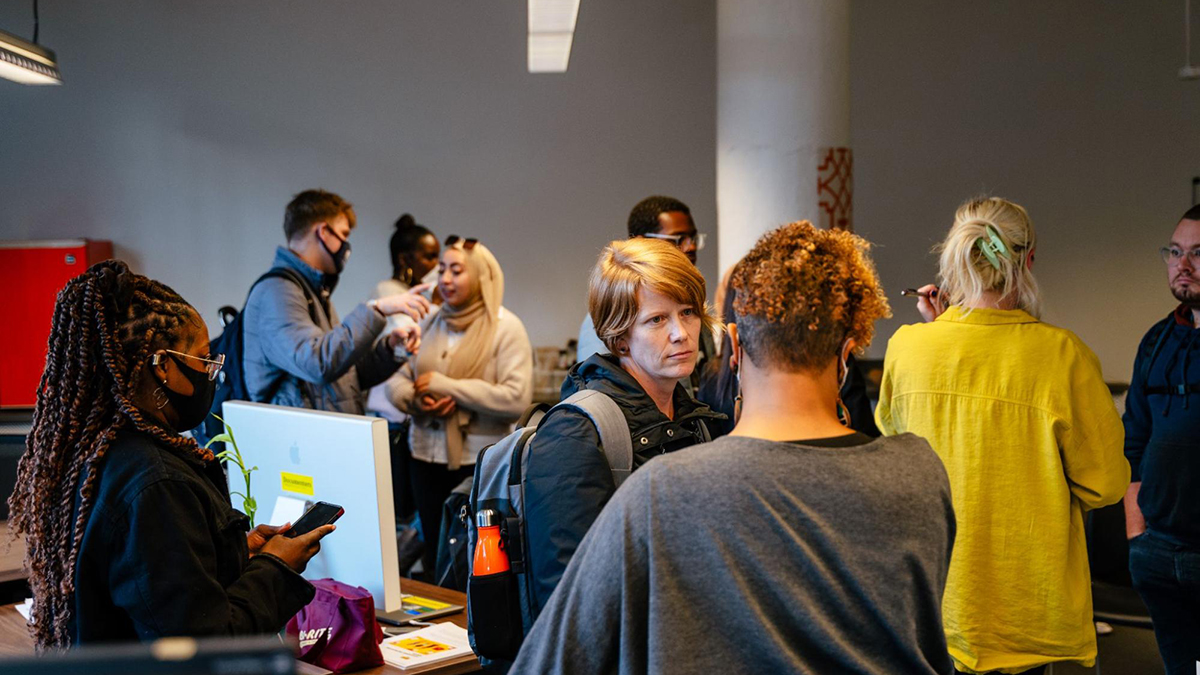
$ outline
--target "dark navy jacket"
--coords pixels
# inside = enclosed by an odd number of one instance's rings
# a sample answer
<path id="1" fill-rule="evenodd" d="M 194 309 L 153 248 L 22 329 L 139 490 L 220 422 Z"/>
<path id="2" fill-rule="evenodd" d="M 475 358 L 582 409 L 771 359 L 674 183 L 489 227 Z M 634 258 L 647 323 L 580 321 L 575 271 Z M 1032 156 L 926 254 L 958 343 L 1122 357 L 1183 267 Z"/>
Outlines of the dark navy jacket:
<path id="1" fill-rule="evenodd" d="M 548 601 L 585 534 L 616 490 L 595 426 L 584 414 L 568 409 L 555 410 L 543 420 L 528 450 L 525 501 L 525 513 L 530 563 L 530 580 L 535 602 L 532 612 L 535 618 Z M 560 389 L 562 400 L 582 389 L 598 390 L 608 395 L 621 407 L 632 434 L 635 470 L 654 457 L 703 442 L 700 424 L 710 424 L 724 418 L 693 398 L 681 384 L 674 391 L 674 420 L 667 419 L 633 377 L 621 368 L 616 358 L 607 354 L 595 354 L 572 368 Z"/>
<path id="2" fill-rule="evenodd" d="M 100 464 L 95 501 L 88 518 L 77 560 L 71 634 L 74 644 L 155 639 L 164 636 L 221 636 L 277 633 L 315 595 L 312 585 L 277 559 L 267 556 L 249 557 L 247 542 L 248 518 L 230 506 L 223 486 L 215 483 L 214 465 L 161 446 L 147 434 L 127 429 L 119 432 Z"/>
<path id="3" fill-rule="evenodd" d="M 1190 327 L 1190 313 L 1181 316 L 1189 325 L 1180 323 L 1174 314 L 1155 324 L 1140 343 L 1125 407 L 1125 453 L 1131 465 L 1131 482 L 1141 481 L 1138 503 L 1149 528 L 1195 546 L 1200 546 L 1200 457 L 1200 329 Z"/>

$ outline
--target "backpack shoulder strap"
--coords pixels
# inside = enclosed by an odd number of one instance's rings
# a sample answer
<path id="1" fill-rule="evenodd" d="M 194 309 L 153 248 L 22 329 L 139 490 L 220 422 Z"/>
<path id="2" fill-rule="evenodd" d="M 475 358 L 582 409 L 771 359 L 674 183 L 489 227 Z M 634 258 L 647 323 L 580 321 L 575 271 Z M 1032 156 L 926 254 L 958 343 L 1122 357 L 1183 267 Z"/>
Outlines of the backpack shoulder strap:
<path id="1" fill-rule="evenodd" d="M 297 272 L 283 267 L 273 267 L 258 278 L 252 285 L 247 295 L 247 299 L 242 310 L 235 319 L 237 322 L 235 339 L 236 343 L 235 349 L 238 355 L 236 366 L 244 390 L 245 376 L 244 363 L 240 357 L 244 352 L 244 343 L 245 325 L 244 312 L 250 296 L 256 286 L 263 281 L 270 278 L 278 278 L 287 279 L 299 286 L 306 300 L 310 318 L 314 323 L 318 323 L 314 299 L 307 283 Z M 269 394 L 263 399 L 269 402 L 273 399 L 277 390 L 287 376 L 285 373 L 279 377 L 269 390 Z"/>
<path id="2" fill-rule="evenodd" d="M 257 279 L 252 285 L 248 294 L 247 301 L 254 288 L 261 282 L 270 278 L 280 278 L 287 279 L 300 287 L 307 303 L 310 317 L 315 323 L 319 323 L 315 314 L 316 304 L 313 292 L 306 280 L 298 273 L 293 270 L 283 267 L 273 267 Z"/>
<path id="3" fill-rule="evenodd" d="M 1142 362 L 1140 372 L 1140 379 L 1144 386 L 1146 382 L 1152 365 L 1162 348 L 1167 336 L 1171 331 L 1171 323 L 1174 315 L 1170 315 L 1160 323 L 1159 332 L 1153 340 L 1153 346 L 1147 356 Z"/>
<path id="4" fill-rule="evenodd" d="M 611 469 L 615 485 L 619 487 L 631 473 L 633 468 L 633 449 L 629 426 L 621 409 L 612 398 L 601 392 L 593 390 L 581 390 L 559 403 L 556 407 L 561 406 L 574 408 L 585 414 L 595 425 L 600 436 L 601 446 Z"/>

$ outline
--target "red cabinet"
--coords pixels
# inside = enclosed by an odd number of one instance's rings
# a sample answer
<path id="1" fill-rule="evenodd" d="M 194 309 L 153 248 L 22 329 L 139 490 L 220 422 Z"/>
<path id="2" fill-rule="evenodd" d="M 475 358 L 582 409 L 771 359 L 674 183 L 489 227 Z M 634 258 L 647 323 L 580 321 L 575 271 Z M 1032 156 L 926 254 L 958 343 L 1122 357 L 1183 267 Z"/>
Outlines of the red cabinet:
<path id="1" fill-rule="evenodd" d="M 8 242 L 0 241 L 0 284 L 5 300 L 0 307 L 0 386 L 0 408 L 27 408 L 35 406 L 38 385 L 43 371 L 56 296 L 69 280 L 83 272 L 92 264 L 112 257 L 112 242 L 77 239 L 71 240 Z"/>

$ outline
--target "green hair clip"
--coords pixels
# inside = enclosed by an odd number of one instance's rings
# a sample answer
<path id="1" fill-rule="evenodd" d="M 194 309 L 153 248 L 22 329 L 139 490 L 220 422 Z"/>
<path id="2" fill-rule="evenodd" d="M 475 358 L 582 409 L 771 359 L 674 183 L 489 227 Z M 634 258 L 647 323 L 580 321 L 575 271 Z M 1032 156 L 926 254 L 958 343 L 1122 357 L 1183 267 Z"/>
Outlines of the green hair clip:
<path id="1" fill-rule="evenodd" d="M 996 229 L 990 224 L 985 224 L 985 228 L 988 234 L 988 238 L 980 237 L 976 240 L 976 244 L 981 251 L 995 269 L 1000 269 L 999 255 L 1011 259 L 1011 257 L 1008 250 Z"/>

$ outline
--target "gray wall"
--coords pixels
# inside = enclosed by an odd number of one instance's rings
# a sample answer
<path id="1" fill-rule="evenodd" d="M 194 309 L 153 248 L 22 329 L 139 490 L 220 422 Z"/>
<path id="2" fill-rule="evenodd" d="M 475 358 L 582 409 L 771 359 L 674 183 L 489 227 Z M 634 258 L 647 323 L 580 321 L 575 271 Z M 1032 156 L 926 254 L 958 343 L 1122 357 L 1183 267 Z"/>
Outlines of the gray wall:
<path id="1" fill-rule="evenodd" d="M 1128 381 L 1137 342 L 1149 326 L 1174 307 L 1158 252 L 1189 203 L 1191 176 L 1200 175 L 1200 81 L 1180 82 L 1175 76 L 1184 59 L 1182 3 L 1111 0 L 999 0 L 960 2 L 945 0 L 853 0 L 851 23 L 852 142 L 855 154 L 855 229 L 875 243 L 874 253 L 896 317 L 882 325 L 873 352 L 882 356 L 887 337 L 898 325 L 919 320 L 913 302 L 899 296 L 900 289 L 933 280 L 937 264 L 928 250 L 944 236 L 959 202 L 979 192 L 1000 195 L 1027 206 L 1040 238 L 1035 269 L 1044 291 L 1047 321 L 1072 329 L 1097 352 L 1109 380 Z M 1193 28 L 1194 39 L 1200 42 L 1199 20 Z"/>
<path id="2" fill-rule="evenodd" d="M 407 210 L 438 233 L 479 237 L 492 248 L 507 273 L 506 305 L 524 319 L 535 344 L 560 344 L 575 334 L 584 312 L 587 272 L 604 242 L 623 235 L 628 209 L 651 191 L 672 194 L 691 204 L 702 230 L 715 230 L 715 4 L 688 0 L 592 0 L 583 2 L 568 74 L 531 76 L 525 72 L 526 3 L 521 0 L 357 0 L 353 3 L 198 0 L 55 1 L 42 3 L 42 42 L 59 53 L 65 86 L 35 89 L 0 80 L 0 239 L 86 237 L 111 239 L 137 270 L 168 283 L 199 307 L 211 324 L 219 304 L 241 304 L 251 280 L 267 268 L 281 234 L 283 206 L 300 189 L 319 186 L 342 193 L 359 213 L 352 260 L 334 298 L 343 313 L 369 294 L 377 280 L 391 274 L 386 245 L 395 217 Z M 29 2 L 0 5 L 0 28 L 29 37 Z M 701 269 L 711 278 L 715 271 L 715 245 L 701 253 Z"/>
<path id="3" fill-rule="evenodd" d="M 67 84 L 60 88 L 31 88 L 0 81 L 0 239 L 91 236 L 112 239 L 137 269 L 173 284 L 211 319 L 218 304 L 238 304 L 280 240 L 281 208 L 295 191 L 317 185 L 343 193 L 359 210 L 354 257 L 335 298 L 344 312 L 389 271 L 385 244 L 394 218 L 406 210 L 444 234 L 479 235 L 495 250 L 508 275 L 508 305 L 525 319 L 536 344 L 557 344 L 573 334 L 581 317 L 587 270 L 603 242 L 622 233 L 629 206 L 651 191 L 673 194 L 692 204 L 702 230 L 715 231 L 715 3 L 696 0 L 584 0 L 569 72 L 564 76 L 531 76 L 524 73 L 525 2 L 464 0 L 235 2 L 229 0 L 57 1 L 42 4 L 42 41 L 59 52 Z M 881 355 L 891 330 L 918 317 L 899 289 L 932 280 L 936 265 L 928 249 L 942 237 L 960 200 L 983 191 L 1027 205 L 1040 233 L 1037 272 L 1046 294 L 1046 319 L 1074 330 L 1098 352 L 1110 380 L 1127 380 L 1135 344 L 1146 327 L 1173 307 L 1156 251 L 1187 204 L 1190 177 L 1200 173 L 1200 84 L 1175 79 L 1183 59 L 1181 3 L 1108 0 L 851 1 L 851 130 L 856 162 L 855 228 L 870 239 L 897 317 L 883 324 L 872 353 Z M 29 34 L 29 4 L 0 5 L 0 29 Z M 715 280 L 715 245 L 701 253 L 701 269 Z"/>

